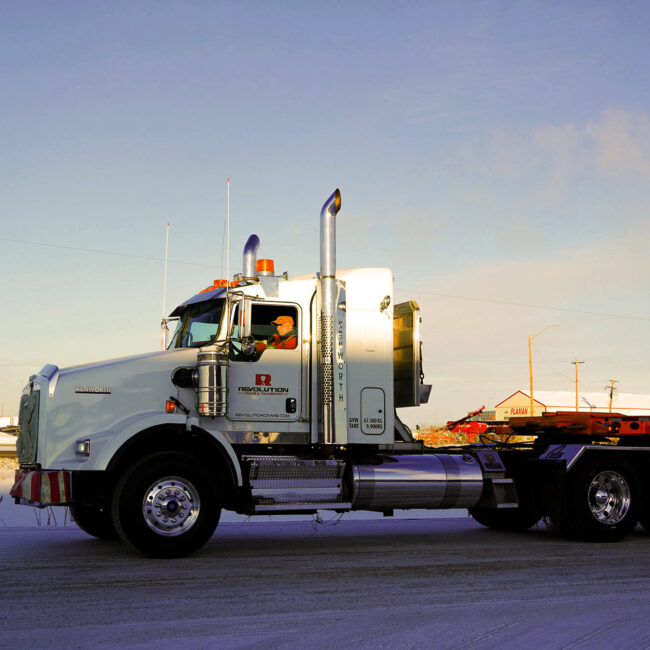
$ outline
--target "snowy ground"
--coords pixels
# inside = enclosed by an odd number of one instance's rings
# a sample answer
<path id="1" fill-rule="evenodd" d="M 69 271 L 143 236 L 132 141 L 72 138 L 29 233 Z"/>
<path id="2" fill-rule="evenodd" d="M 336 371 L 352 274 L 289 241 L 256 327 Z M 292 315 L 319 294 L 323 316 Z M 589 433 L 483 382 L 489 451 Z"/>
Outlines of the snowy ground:
<path id="1" fill-rule="evenodd" d="M 541 526 L 525 534 L 502 533 L 485 529 L 466 517 L 407 519 L 415 513 L 401 513 L 402 519 L 355 519 L 348 515 L 336 525 L 317 525 L 306 519 L 271 523 L 266 519 L 221 522 L 212 541 L 192 557 L 178 560 L 148 560 L 130 552 L 121 543 L 96 541 L 62 518 L 63 509 L 55 509 L 56 523 L 43 512 L 38 527 L 32 508 L 14 506 L 6 497 L 0 504 L 0 550 L 0 647 L 265 648 L 560 648 L 650 648 L 650 537 L 640 529 L 618 545 L 588 544 L 560 539 Z M 0 476 L 2 492 L 6 495 L 10 481 Z"/>
<path id="2" fill-rule="evenodd" d="M 650 540 L 641 530 L 618 545 L 590 545 L 558 539 L 541 527 L 526 534 L 506 534 L 484 529 L 466 518 L 415 520 L 344 521 L 335 526 L 312 527 L 310 523 L 228 523 L 221 525 L 211 542 L 194 556 L 179 560 L 153 561 L 131 554 L 124 545 L 90 539 L 75 527 L 7 528 L 0 531 L 0 609 L 3 619 L 1 645 L 15 647 L 250 648 L 432 648 L 625 648 L 650 646 L 650 569 L 646 560 Z"/>

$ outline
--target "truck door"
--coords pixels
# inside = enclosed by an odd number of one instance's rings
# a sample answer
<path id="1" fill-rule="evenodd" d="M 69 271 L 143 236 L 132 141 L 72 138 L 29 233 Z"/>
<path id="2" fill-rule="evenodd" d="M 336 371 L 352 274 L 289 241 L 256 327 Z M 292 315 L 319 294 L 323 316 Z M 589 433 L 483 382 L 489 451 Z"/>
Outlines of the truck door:
<path id="1" fill-rule="evenodd" d="M 228 373 L 228 401 L 227 417 L 232 420 L 259 421 L 295 421 L 301 416 L 301 403 L 302 343 L 301 339 L 302 317 L 300 308 L 297 304 L 248 301 L 236 321 L 241 332 L 249 332 L 255 341 L 255 353 L 248 356 L 234 349 Z M 250 327 L 245 323 L 249 318 Z"/>

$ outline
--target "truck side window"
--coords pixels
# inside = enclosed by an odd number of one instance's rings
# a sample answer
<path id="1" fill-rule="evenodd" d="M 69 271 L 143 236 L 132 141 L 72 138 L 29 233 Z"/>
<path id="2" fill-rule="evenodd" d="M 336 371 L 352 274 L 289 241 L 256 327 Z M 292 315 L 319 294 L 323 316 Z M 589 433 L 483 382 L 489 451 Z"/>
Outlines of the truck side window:
<path id="1" fill-rule="evenodd" d="M 257 355 L 251 359 L 256 360 L 266 349 L 291 350 L 296 348 L 298 344 L 298 311 L 296 307 L 285 305 L 256 304 L 252 305 L 251 325 L 251 333 L 256 342 Z"/>

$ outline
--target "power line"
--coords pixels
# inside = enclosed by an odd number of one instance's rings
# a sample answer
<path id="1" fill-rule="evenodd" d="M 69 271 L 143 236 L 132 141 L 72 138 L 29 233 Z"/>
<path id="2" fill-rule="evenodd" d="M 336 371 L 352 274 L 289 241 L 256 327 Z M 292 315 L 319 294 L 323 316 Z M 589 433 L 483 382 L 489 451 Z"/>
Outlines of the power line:
<path id="1" fill-rule="evenodd" d="M 650 322 L 650 317 L 625 315 L 557 307 L 546 305 L 538 305 L 474 297 L 440 293 L 411 289 L 404 287 L 399 291 L 459 300 L 525 308 L 557 311 L 587 315 Z M 0 241 L 77 251 L 105 255 L 147 260 L 147 261 L 164 262 L 164 258 L 93 249 L 40 242 L 0 237 Z M 169 263 L 206 268 L 219 269 L 217 265 L 175 260 L 168 260 Z"/>
<path id="2" fill-rule="evenodd" d="M 536 309 L 551 310 L 595 316 L 617 318 L 631 320 L 650 321 L 650 317 L 624 315 L 567 308 L 556 307 L 545 305 L 539 305 L 520 303 L 505 301 L 447 294 L 405 288 L 400 289 L 400 291 L 446 298 L 485 303 Z"/>
<path id="3" fill-rule="evenodd" d="M 155 257 L 101 250 L 47 243 L 34 241 L 22 240 L 0 237 L 0 241 L 5 241 L 15 243 L 32 245 L 53 248 L 77 251 L 85 252 L 104 255 L 140 259 L 158 262 L 164 262 L 164 258 Z M 219 268 L 214 265 L 205 264 L 176 260 L 167 260 L 170 263 L 201 267 L 214 269 Z"/>

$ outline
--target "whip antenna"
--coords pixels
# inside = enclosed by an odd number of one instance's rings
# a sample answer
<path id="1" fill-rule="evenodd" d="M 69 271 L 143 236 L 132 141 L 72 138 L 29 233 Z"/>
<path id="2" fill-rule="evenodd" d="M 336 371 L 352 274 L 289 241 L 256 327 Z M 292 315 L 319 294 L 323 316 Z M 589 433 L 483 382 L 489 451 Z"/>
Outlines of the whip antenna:
<path id="1" fill-rule="evenodd" d="M 230 234 L 230 180 L 228 177 L 227 182 L 227 210 L 226 233 L 226 279 L 227 283 L 226 288 L 228 293 L 230 273 L 229 266 Z"/>
<path id="2" fill-rule="evenodd" d="M 224 332 L 226 340 L 228 338 L 230 323 L 230 302 L 229 298 L 230 280 L 229 254 L 230 250 L 230 180 L 228 176 L 227 181 L 227 202 L 226 235 L 226 284 L 225 319 L 225 330 Z"/>
<path id="3" fill-rule="evenodd" d="M 166 227 L 166 243 L 165 250 L 164 269 L 163 292 L 162 314 L 161 327 L 161 334 L 160 338 L 161 346 L 161 350 L 165 350 L 167 346 L 167 337 L 168 329 L 167 325 L 168 321 L 166 317 L 166 292 L 167 278 L 168 256 L 169 233 L 170 225 L 168 221 Z"/>

